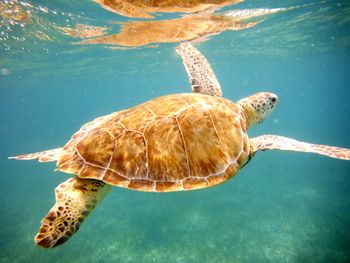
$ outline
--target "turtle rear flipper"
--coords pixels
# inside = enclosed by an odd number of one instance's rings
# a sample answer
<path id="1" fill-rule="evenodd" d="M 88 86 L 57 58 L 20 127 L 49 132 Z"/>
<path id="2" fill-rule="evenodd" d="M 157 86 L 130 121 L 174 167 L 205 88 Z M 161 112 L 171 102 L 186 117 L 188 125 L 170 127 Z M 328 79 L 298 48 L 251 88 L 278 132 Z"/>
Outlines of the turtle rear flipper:
<path id="1" fill-rule="evenodd" d="M 283 150 L 295 151 L 315 153 L 326 156 L 334 158 L 346 160 L 350 160 L 350 149 L 343 148 L 332 146 L 313 144 L 305 142 L 298 141 L 293 139 L 281 136 L 273 135 L 263 135 L 251 139 L 250 142 L 252 149 L 253 154 L 259 150 L 274 150 L 272 149 Z"/>
<path id="2" fill-rule="evenodd" d="M 97 180 L 85 179 L 74 177 L 61 184 L 55 189 L 56 203 L 41 222 L 41 226 L 38 233 L 35 238 L 35 242 L 39 247 L 50 248 L 55 247 L 65 242 L 79 229 L 80 225 L 90 213 L 107 194 L 111 188 L 111 186 Z"/>
<path id="3" fill-rule="evenodd" d="M 60 154 L 62 150 L 62 148 L 57 148 L 55 149 L 47 150 L 45 151 L 28 154 L 21 155 L 10 157 L 8 158 L 10 159 L 25 160 L 29 160 L 38 159 L 39 162 L 46 162 L 57 161 Z"/>

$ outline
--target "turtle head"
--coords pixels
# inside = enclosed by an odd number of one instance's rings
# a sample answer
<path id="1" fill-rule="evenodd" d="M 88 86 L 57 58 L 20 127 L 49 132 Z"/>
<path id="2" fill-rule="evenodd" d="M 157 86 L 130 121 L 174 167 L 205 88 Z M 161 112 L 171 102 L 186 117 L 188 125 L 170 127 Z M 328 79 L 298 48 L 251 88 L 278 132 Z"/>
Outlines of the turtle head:
<path id="1" fill-rule="evenodd" d="M 260 92 L 248 97 L 241 99 L 236 103 L 243 108 L 243 112 L 245 113 L 247 120 L 247 128 L 257 123 L 260 123 L 272 113 L 277 103 L 278 99 L 277 95 L 267 92 Z"/>

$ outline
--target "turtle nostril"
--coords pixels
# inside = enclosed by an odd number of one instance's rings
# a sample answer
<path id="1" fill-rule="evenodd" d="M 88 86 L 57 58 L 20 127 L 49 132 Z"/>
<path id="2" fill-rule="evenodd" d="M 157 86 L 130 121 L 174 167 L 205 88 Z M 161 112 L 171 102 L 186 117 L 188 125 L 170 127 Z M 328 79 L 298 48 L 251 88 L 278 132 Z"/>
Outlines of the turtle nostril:
<path id="1" fill-rule="evenodd" d="M 272 102 L 276 102 L 277 98 L 276 97 L 272 97 L 271 100 Z"/>

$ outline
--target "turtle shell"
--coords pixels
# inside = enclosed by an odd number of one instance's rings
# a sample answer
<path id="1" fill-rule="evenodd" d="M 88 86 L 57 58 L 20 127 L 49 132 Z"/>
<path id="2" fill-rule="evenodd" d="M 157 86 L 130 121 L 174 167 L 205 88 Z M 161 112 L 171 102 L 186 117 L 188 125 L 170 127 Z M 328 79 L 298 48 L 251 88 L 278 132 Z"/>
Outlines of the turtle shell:
<path id="1" fill-rule="evenodd" d="M 224 182 L 234 175 L 243 164 L 249 152 L 249 142 L 246 132 L 246 126 L 245 117 L 240 108 L 230 101 L 220 97 L 214 97 L 195 93 L 189 94 L 175 94 L 157 98 L 132 108 L 98 118 L 84 125 L 71 139 L 64 147 L 57 164 L 59 170 L 77 175 L 82 178 L 98 179 L 112 185 L 138 190 L 162 192 L 197 189 L 212 186 Z"/>

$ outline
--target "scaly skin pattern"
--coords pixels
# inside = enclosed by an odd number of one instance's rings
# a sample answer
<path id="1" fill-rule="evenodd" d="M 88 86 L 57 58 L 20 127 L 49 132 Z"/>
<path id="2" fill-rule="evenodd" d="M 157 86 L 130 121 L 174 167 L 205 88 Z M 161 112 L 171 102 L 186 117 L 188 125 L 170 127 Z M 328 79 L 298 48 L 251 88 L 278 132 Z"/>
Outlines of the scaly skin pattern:
<path id="1" fill-rule="evenodd" d="M 315 144 L 299 141 L 289 138 L 281 136 L 275 135 L 263 135 L 251 139 L 252 153 L 261 150 L 284 150 L 314 153 L 334 158 L 345 160 L 350 160 L 350 149 L 333 146 Z"/>
<path id="2" fill-rule="evenodd" d="M 248 128 L 255 124 L 260 123 L 270 115 L 274 110 L 277 103 L 278 99 L 277 95 L 269 92 L 260 92 L 255 94 L 248 97 L 242 99 L 237 102 L 237 105 L 243 109 L 246 116 L 247 124 Z"/>
<path id="3" fill-rule="evenodd" d="M 42 219 L 40 228 L 35 238 L 35 242 L 39 247 L 50 248 L 55 247 L 65 242 L 75 233 L 79 230 L 81 224 L 90 213 L 108 193 L 112 187 L 100 181 L 75 177 L 69 179 L 65 182 L 60 184 L 55 190 L 56 202 L 47 215 Z"/>
<path id="4" fill-rule="evenodd" d="M 186 42 L 179 45 L 176 49 L 177 53 L 181 55 L 185 68 L 187 72 L 192 89 L 193 92 L 215 96 L 222 96 L 221 87 L 209 63 L 205 57 L 195 48 L 189 43 Z"/>
<path id="5" fill-rule="evenodd" d="M 101 117 L 83 126 L 64 147 L 57 164 L 59 170 L 77 175 L 81 178 L 97 179 L 109 184 L 136 190 L 161 192 L 198 189 L 212 186 L 224 182 L 234 175 L 243 164 L 249 154 L 249 142 L 246 132 L 246 120 L 241 108 L 224 98 L 192 93 L 193 94 L 175 94 L 154 99 L 133 108 Z"/>

